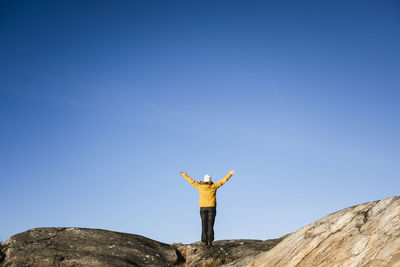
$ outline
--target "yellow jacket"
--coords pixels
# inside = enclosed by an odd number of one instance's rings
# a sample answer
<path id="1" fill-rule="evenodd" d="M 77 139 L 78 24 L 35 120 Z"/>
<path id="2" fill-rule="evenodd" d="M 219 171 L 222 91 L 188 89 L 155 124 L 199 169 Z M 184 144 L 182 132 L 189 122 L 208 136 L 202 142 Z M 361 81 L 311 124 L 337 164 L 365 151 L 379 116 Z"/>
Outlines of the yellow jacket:
<path id="1" fill-rule="evenodd" d="M 216 205 L 216 190 L 224 184 L 232 175 L 231 173 L 230 173 L 220 180 L 218 182 L 210 184 L 204 183 L 200 183 L 196 181 L 191 178 L 185 173 L 181 175 L 190 183 L 196 188 L 198 189 L 199 193 L 199 206 L 202 207 L 215 207 Z"/>

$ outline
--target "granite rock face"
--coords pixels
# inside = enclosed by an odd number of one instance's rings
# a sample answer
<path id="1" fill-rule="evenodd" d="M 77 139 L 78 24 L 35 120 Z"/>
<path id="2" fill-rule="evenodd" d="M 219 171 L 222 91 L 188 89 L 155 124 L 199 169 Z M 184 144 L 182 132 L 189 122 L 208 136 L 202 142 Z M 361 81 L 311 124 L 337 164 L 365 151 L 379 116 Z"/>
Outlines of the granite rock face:
<path id="1" fill-rule="evenodd" d="M 237 266 L 282 266 L 286 267 L 295 266 L 300 267 L 317 266 L 321 267 L 326 266 L 367 266 L 371 267 L 392 266 L 400 266 L 400 197 L 397 196 L 378 201 L 370 202 L 350 207 L 326 216 L 321 219 L 302 228 L 290 235 L 268 252 L 260 254 L 254 261 L 248 264 L 243 262 Z"/>
<path id="2" fill-rule="evenodd" d="M 6 255 L 5 259 L 1 266 L 6 267 L 19 267 L 30 266 L 34 267 L 53 266 L 151 266 L 174 266 L 178 261 L 178 255 L 176 250 L 172 246 L 162 243 L 137 235 L 96 229 L 78 228 L 36 228 L 10 237 L 3 245 L 3 251 Z"/>
<path id="3" fill-rule="evenodd" d="M 242 239 L 234 240 L 220 240 L 213 242 L 213 246 L 209 247 L 200 242 L 189 244 L 172 244 L 180 253 L 185 260 L 185 264 L 182 266 L 193 267 L 220 266 L 227 263 L 234 263 L 236 260 L 251 256 L 254 256 L 269 250 L 282 241 L 284 237 L 263 241 L 261 240 Z"/>

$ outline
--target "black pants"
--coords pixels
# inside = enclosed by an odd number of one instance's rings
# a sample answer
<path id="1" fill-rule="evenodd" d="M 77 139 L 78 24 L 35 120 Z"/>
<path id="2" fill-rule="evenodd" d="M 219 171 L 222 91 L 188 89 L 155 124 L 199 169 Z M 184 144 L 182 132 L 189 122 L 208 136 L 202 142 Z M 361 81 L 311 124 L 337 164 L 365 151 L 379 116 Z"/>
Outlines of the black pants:
<path id="1" fill-rule="evenodd" d="M 215 220 L 216 212 L 216 207 L 200 207 L 200 213 L 202 221 L 202 230 L 201 241 L 205 243 L 209 241 L 213 241 L 214 239 L 214 228 L 213 230 Z"/>

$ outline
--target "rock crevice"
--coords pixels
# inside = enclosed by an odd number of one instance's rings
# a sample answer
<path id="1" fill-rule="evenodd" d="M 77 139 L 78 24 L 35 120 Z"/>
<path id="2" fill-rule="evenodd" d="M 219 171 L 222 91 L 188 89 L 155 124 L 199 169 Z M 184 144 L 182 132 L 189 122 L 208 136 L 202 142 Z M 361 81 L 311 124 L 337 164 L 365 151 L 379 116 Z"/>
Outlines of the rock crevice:
<path id="1" fill-rule="evenodd" d="M 0 242 L 0 265 L 1 267 L 6 255 L 3 251 L 3 249 L 4 249 L 2 244 Z"/>

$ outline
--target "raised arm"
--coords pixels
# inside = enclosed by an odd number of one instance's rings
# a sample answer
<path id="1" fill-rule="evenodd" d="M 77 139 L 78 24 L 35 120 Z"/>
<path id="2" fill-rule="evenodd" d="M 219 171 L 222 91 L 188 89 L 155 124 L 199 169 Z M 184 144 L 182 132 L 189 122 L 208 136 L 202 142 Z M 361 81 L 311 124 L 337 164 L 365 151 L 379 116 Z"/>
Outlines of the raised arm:
<path id="1" fill-rule="evenodd" d="M 198 182 L 189 177 L 186 173 L 181 171 L 180 174 L 190 183 L 196 188 L 198 188 L 199 185 Z"/>
<path id="2" fill-rule="evenodd" d="M 216 188 L 218 188 L 222 186 L 234 173 L 235 175 L 235 171 L 233 170 L 231 171 L 223 178 L 214 184 Z"/>

